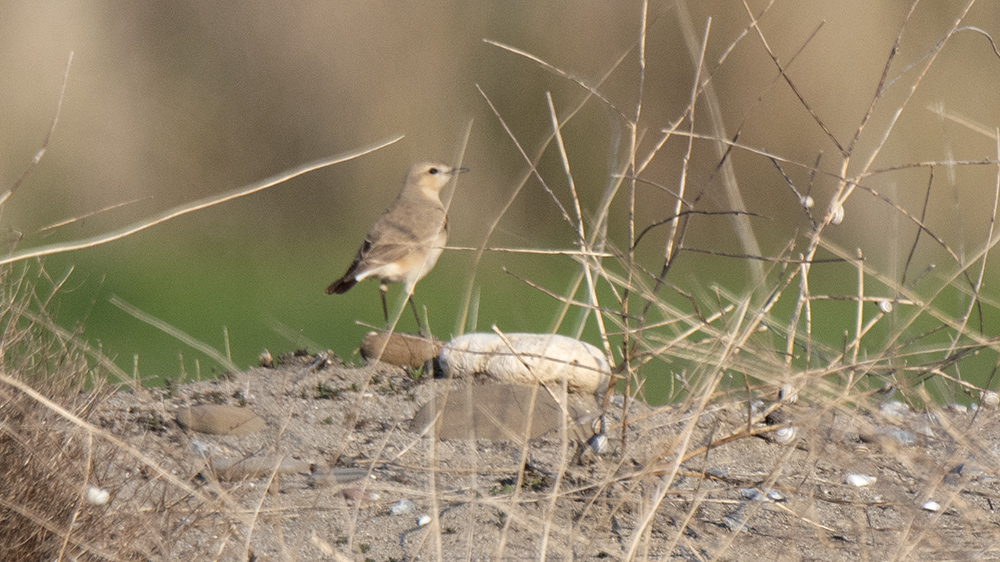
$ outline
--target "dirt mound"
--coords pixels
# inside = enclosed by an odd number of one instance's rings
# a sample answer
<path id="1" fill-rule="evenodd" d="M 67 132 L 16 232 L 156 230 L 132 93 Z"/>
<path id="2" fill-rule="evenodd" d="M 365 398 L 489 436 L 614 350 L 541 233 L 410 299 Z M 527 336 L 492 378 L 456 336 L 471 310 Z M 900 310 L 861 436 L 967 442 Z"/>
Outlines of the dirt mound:
<path id="1" fill-rule="evenodd" d="M 568 404 L 555 389 L 469 391 L 482 381 L 419 380 L 402 369 L 380 364 L 352 369 L 309 357 L 272 369 L 254 369 L 220 380 L 114 395 L 96 414 L 101 423 L 195 490 L 185 492 L 149 471 L 112 492 L 106 510 L 160 510 L 148 555 L 168 559 L 281 560 L 345 559 L 372 560 L 432 559 L 519 560 L 547 556 L 576 559 L 829 560 L 997 557 L 998 425 L 995 410 L 947 409 L 918 413 L 900 402 L 819 406 L 802 397 L 795 403 L 723 401 L 692 411 L 630 403 L 624 434 L 620 394 L 602 418 L 593 397 L 571 396 Z M 246 435 L 212 435 L 185 431 L 175 421 L 189 406 L 222 404 L 250 409 L 267 423 L 265 429 Z M 437 425 L 412 421 L 424 405 L 448 402 L 449 395 L 468 417 L 470 432 L 480 424 L 512 428 L 504 438 L 436 439 L 432 433 L 462 418 L 443 410 Z M 487 415 L 493 402 L 523 403 L 507 421 Z M 534 413 L 549 410 L 545 432 L 517 418 Z M 552 407 L 565 404 L 569 416 L 550 416 Z M 252 467 L 233 478 L 233 463 Z"/>

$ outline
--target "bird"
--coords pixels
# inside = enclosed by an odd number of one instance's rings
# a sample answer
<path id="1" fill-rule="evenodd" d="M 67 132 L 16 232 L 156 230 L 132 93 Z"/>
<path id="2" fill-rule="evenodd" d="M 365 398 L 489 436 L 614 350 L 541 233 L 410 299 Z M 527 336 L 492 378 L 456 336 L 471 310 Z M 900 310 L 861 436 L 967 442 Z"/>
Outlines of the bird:
<path id="1" fill-rule="evenodd" d="M 371 277 L 378 278 L 384 316 L 388 324 L 386 297 L 387 283 L 403 283 L 411 307 L 417 320 L 417 325 L 422 326 L 412 296 L 415 284 L 430 272 L 442 253 L 447 240 L 447 214 L 439 193 L 451 178 L 469 170 L 436 162 L 422 162 L 411 166 L 402 190 L 395 201 L 381 216 L 370 229 L 346 273 L 327 287 L 326 294 L 343 294 L 359 282 Z"/>

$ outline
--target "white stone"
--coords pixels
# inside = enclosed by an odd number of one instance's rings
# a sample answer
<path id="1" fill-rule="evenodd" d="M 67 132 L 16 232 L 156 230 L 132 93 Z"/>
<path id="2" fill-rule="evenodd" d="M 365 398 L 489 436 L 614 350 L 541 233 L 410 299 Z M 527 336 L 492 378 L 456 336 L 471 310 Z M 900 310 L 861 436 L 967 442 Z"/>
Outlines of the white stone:
<path id="1" fill-rule="evenodd" d="M 502 336 L 491 333 L 473 333 L 454 338 L 443 347 L 439 359 L 445 376 L 464 377 L 482 374 L 500 382 L 519 384 L 561 384 L 565 377 L 569 391 L 597 394 L 607 388 L 610 372 L 609 364 L 601 351 L 592 345 L 566 336 L 547 334 L 513 333 Z"/>
<path id="2" fill-rule="evenodd" d="M 86 499 L 88 503 L 99 506 L 107 504 L 110 498 L 110 493 L 106 490 L 91 486 L 86 490 Z"/>
<path id="3" fill-rule="evenodd" d="M 866 475 L 853 473 L 848 473 L 845 478 L 845 481 L 849 484 L 856 487 L 864 487 L 872 485 L 876 483 L 878 477 Z"/>

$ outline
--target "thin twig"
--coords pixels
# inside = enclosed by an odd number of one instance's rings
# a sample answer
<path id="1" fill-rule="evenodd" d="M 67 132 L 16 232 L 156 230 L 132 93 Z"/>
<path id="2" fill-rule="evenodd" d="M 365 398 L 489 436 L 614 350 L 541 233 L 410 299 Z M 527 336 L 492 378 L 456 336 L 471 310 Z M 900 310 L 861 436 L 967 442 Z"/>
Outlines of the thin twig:
<path id="1" fill-rule="evenodd" d="M 128 303 L 114 294 L 108 301 L 135 318 L 152 326 L 175 338 L 189 346 L 209 356 L 226 369 L 232 372 L 241 370 L 222 353 L 205 343 L 176 328 L 168 323 L 145 312 Z"/>
<path id="2" fill-rule="evenodd" d="M 470 269 L 470 278 L 466 286 L 466 292 L 463 298 L 461 315 L 457 321 L 455 332 L 461 335 L 467 323 L 472 296 L 475 286 L 474 281 L 480 261 L 489 241 L 503 217 L 510 208 L 524 186 L 533 175 L 530 168 L 518 183 L 507 201 L 489 227 L 484 235 L 481 248 L 477 251 Z M 561 126 L 565 126 L 586 104 L 593 94 L 588 93 L 564 119 Z M 540 161 L 546 149 L 554 138 L 554 134 L 550 134 L 544 141 L 532 163 L 531 169 Z M 607 72 L 602 76 L 597 85 L 600 86 L 624 60 L 628 52 L 622 54 Z M 543 66 L 550 66 L 547 62 Z"/>
<path id="3" fill-rule="evenodd" d="M 72 61 L 75 52 L 70 51 L 65 69 L 62 83 L 55 113 L 49 129 L 43 141 L 41 148 L 36 153 L 31 162 L 26 168 L 8 191 L 0 195 L 0 210 L 2 210 L 4 204 L 13 194 L 30 174 L 43 157 L 46 151 L 59 119 L 68 81 Z"/>
<path id="4" fill-rule="evenodd" d="M 216 195 L 211 196 L 172 208 L 152 217 L 110 232 L 79 240 L 57 243 L 15 252 L 0 258 L 0 266 L 22 260 L 94 247 L 118 240 L 181 216 L 258 192 L 269 188 L 309 172 L 357 158 L 383 148 L 401 140 L 404 136 L 398 136 L 390 140 L 382 142 L 357 150 L 305 164 L 254 183 Z"/>

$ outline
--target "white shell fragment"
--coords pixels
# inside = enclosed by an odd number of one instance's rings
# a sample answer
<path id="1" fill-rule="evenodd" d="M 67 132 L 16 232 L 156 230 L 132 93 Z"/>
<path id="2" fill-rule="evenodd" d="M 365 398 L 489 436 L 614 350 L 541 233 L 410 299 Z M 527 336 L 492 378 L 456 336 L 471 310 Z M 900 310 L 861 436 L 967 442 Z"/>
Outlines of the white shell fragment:
<path id="1" fill-rule="evenodd" d="M 780 444 L 786 444 L 791 442 L 797 437 L 797 429 L 793 426 L 788 426 L 777 429 L 774 433 L 774 441 Z"/>
<path id="2" fill-rule="evenodd" d="M 793 385 L 789 383 L 783 383 L 779 390 L 779 401 L 786 403 L 793 403 L 797 401 L 797 391 Z"/>
<path id="3" fill-rule="evenodd" d="M 872 485 L 876 483 L 878 477 L 854 473 L 848 473 L 845 478 L 846 483 L 856 487 L 864 487 Z"/>
<path id="4" fill-rule="evenodd" d="M 927 511 L 936 512 L 942 508 L 938 502 L 931 500 L 929 500 L 922 505 L 921 508 Z"/>
<path id="5" fill-rule="evenodd" d="M 91 486 L 86 490 L 86 500 L 89 504 L 100 506 L 108 503 L 110 496 L 107 490 Z"/>
<path id="6" fill-rule="evenodd" d="M 425 514 L 425 515 L 420 516 L 417 521 L 417 526 L 419 527 L 423 527 L 427 525 L 431 522 L 431 518 L 430 516 Z"/>
<path id="7" fill-rule="evenodd" d="M 831 209 L 832 213 L 832 217 L 829 224 L 835 225 L 839 225 L 844 221 L 845 215 L 844 207 L 840 204 L 835 201 L 831 204 L 833 205 Z"/>
<path id="8" fill-rule="evenodd" d="M 500 335 L 489 333 L 473 333 L 454 338 L 444 346 L 439 357 L 439 361 L 445 376 L 462 377 L 482 374 L 501 382 L 520 384 L 550 383 L 559 384 L 566 378 L 569 390 L 594 394 L 607 388 L 610 371 L 609 364 L 601 351 L 592 345 L 566 336 L 547 334 L 515 333 Z"/>
<path id="9" fill-rule="evenodd" d="M 880 299 L 878 302 L 878 307 L 881 312 L 885 314 L 890 314 L 893 310 L 893 304 L 891 300 L 885 299 Z"/>
<path id="10" fill-rule="evenodd" d="M 985 407 L 992 408 L 997 406 L 1000 402 L 1000 394 L 991 390 L 984 393 L 982 399 L 982 405 Z"/>

